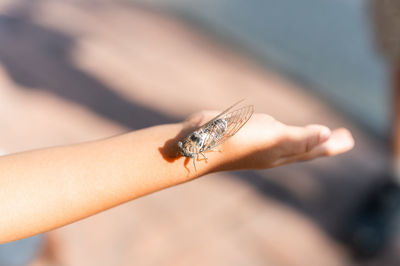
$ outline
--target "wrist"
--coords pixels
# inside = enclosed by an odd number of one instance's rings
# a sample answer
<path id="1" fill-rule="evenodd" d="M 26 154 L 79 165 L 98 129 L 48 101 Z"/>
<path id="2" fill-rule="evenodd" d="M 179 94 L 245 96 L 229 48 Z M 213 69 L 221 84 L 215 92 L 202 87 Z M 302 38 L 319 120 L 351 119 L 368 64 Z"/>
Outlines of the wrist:
<path id="1" fill-rule="evenodd" d="M 181 142 L 199 126 L 196 124 L 190 124 L 186 122 L 181 123 L 172 124 L 160 126 L 164 128 L 165 136 L 167 136 L 163 141 L 163 145 L 158 149 L 164 160 L 165 161 L 172 164 L 179 169 L 185 171 L 185 181 L 211 173 L 216 171 L 220 171 L 221 167 L 220 166 L 226 161 L 228 153 L 225 152 L 226 143 L 215 147 L 215 151 L 211 150 L 203 152 L 206 158 L 200 153 L 193 158 L 189 157 L 186 157 L 179 151 L 178 142 Z"/>

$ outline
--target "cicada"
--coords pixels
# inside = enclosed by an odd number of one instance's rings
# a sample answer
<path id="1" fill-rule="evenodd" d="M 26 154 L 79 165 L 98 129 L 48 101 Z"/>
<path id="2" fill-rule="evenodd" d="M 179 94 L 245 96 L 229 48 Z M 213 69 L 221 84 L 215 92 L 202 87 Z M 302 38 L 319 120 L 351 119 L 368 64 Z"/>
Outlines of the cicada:
<path id="1" fill-rule="evenodd" d="M 198 158 L 201 154 L 207 162 L 209 160 L 204 153 L 211 150 L 218 146 L 237 133 L 239 129 L 241 129 L 251 117 L 254 111 L 254 105 L 248 105 L 240 108 L 234 109 L 241 101 L 239 101 L 231 106 L 215 117 L 201 126 L 196 130 L 177 143 L 179 152 L 183 156 L 193 159 L 194 170 L 197 171 L 195 162 Z"/>

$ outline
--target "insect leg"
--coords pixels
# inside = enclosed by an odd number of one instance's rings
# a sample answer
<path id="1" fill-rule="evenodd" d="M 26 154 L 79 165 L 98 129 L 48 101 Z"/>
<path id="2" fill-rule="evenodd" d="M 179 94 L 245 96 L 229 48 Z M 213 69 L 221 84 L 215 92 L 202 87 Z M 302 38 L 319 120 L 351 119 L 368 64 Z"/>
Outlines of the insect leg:
<path id="1" fill-rule="evenodd" d="M 196 159 L 195 158 L 191 159 L 193 160 L 193 164 L 194 166 L 195 172 L 197 172 L 196 163 L 195 164 Z"/>
<path id="2" fill-rule="evenodd" d="M 208 161 L 208 159 L 203 152 L 200 152 L 200 153 L 204 158 L 206 161 L 207 163 Z"/>

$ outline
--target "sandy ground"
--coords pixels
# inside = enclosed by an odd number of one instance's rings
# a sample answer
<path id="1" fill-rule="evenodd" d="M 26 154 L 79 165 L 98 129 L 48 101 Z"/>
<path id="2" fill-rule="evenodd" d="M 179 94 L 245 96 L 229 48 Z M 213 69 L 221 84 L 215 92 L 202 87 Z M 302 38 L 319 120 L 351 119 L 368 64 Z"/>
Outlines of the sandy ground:
<path id="1" fill-rule="evenodd" d="M 0 9 L 0 149 L 12 152 L 97 139 L 148 126 L 180 120 L 192 112 L 202 109 L 222 109 L 241 98 L 255 105 L 256 111 L 268 113 L 287 123 L 299 125 L 322 123 L 332 127 L 345 126 L 351 129 L 356 139 L 357 146 L 353 151 L 342 156 L 262 171 L 214 174 L 137 200 L 49 233 L 47 237 L 49 245 L 44 255 L 32 265 L 231 265 L 339 265 L 351 265 L 352 261 L 344 245 L 334 240 L 359 196 L 375 179 L 384 164 L 384 150 L 381 143 L 373 139 L 327 104 L 268 68 L 258 65 L 238 51 L 214 40 L 192 26 L 171 16 L 144 7 L 104 1 L 1 1 Z"/>

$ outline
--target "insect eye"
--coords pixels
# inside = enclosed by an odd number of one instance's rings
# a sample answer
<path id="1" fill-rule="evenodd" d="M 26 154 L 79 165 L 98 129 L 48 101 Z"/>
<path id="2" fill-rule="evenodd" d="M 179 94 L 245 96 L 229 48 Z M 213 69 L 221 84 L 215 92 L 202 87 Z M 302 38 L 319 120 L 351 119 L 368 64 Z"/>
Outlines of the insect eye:
<path id="1" fill-rule="evenodd" d="M 198 137 L 194 135 L 192 135 L 191 134 L 190 139 L 195 142 L 198 140 Z"/>

